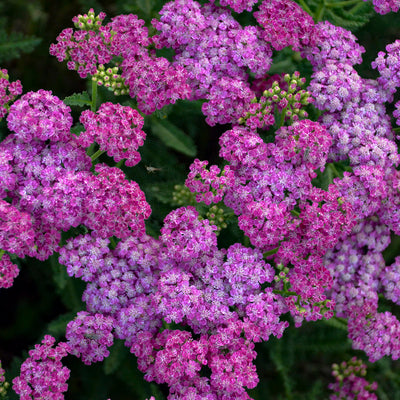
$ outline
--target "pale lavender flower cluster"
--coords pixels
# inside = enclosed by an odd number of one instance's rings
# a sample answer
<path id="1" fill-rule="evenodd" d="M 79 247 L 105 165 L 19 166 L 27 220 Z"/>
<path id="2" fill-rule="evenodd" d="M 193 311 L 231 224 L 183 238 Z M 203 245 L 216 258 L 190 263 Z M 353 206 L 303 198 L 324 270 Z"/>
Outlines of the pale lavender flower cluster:
<path id="1" fill-rule="evenodd" d="M 304 46 L 301 50 L 302 56 L 308 59 L 313 66 L 315 70 L 320 70 L 327 64 L 332 62 L 334 63 L 351 64 L 349 65 L 360 64 L 362 61 L 362 55 L 365 51 L 364 47 L 358 44 L 356 36 L 349 31 L 341 27 L 336 26 L 327 21 L 321 21 L 314 25 L 313 34 L 313 42 L 308 46 Z"/>
<path id="2" fill-rule="evenodd" d="M 378 53 L 378 57 L 371 64 L 373 68 L 377 69 L 380 75 L 377 80 L 384 90 L 386 90 L 392 95 L 400 85 L 400 40 L 396 40 L 395 42 L 390 44 L 386 46 L 386 53 L 382 51 Z"/>
<path id="3" fill-rule="evenodd" d="M 394 360 L 400 359 L 400 323 L 396 316 L 387 311 L 380 313 L 376 311 L 374 303 L 365 302 L 364 304 L 358 307 L 353 307 L 348 318 L 348 331 L 349 337 L 353 342 L 353 348 L 359 350 L 363 350 L 369 358 L 369 362 L 374 362 L 385 356 L 389 356 Z"/>
<path id="4" fill-rule="evenodd" d="M 60 238 L 60 231 L 65 223 L 60 219 L 49 220 L 50 215 L 45 211 L 53 206 L 53 199 L 45 195 L 66 173 L 74 173 L 84 170 L 89 171 L 91 165 L 90 158 L 85 154 L 83 149 L 79 148 L 76 142 L 72 139 L 68 142 L 46 143 L 34 139 L 30 142 L 22 142 L 13 135 L 9 135 L 0 145 L 0 150 L 10 152 L 13 156 L 9 163 L 15 176 L 15 184 L 5 193 L 11 200 L 11 204 L 21 212 L 21 217 L 26 214 L 31 215 L 32 227 L 26 235 L 30 235 L 33 227 L 34 234 L 34 243 L 37 248 L 31 248 L 24 254 L 44 260 L 57 249 Z M 53 209 L 53 213 L 57 211 Z"/>
<path id="5" fill-rule="evenodd" d="M 384 291 L 384 294 L 386 298 L 392 301 L 396 304 L 400 304 L 400 257 L 398 256 L 392 264 L 384 269 L 381 275 L 380 283 Z"/>
<path id="6" fill-rule="evenodd" d="M 81 358 L 84 364 L 89 365 L 94 362 L 102 361 L 104 358 L 108 357 L 110 353 L 108 348 L 112 346 L 114 337 L 112 333 L 114 322 L 113 318 L 99 314 L 91 315 L 84 311 L 80 311 L 77 315 L 74 320 L 70 321 L 66 328 L 66 337 L 69 348 L 69 353 Z"/>
<path id="7" fill-rule="evenodd" d="M 246 105 L 254 97 L 254 93 L 250 90 L 245 71 L 247 67 L 258 76 L 265 74 L 271 63 L 271 52 L 267 43 L 260 39 L 260 32 L 257 28 L 250 26 L 244 28 L 235 20 L 227 9 L 218 8 L 211 4 L 201 5 L 195 1 L 184 1 L 180 0 L 167 3 L 160 12 L 160 20 L 153 20 L 153 25 L 161 33 L 153 38 L 158 47 L 172 47 L 175 51 L 175 64 L 184 67 L 188 72 L 189 83 L 192 89 L 191 100 L 205 98 L 209 101 L 203 105 L 203 112 L 206 116 L 207 123 L 211 125 L 218 123 L 232 123 L 242 115 Z"/>
<path id="8" fill-rule="evenodd" d="M 332 63 L 327 65 L 312 75 L 312 80 L 308 89 L 315 98 L 315 106 L 320 109 L 332 112 L 337 111 L 341 111 L 346 104 L 351 101 L 356 102 L 360 95 L 361 83 L 362 85 L 361 79 L 353 68 L 348 64 Z"/>
<path id="9" fill-rule="evenodd" d="M 90 314 L 101 314 L 114 319 L 113 326 L 117 337 L 125 340 L 128 347 L 132 346 L 136 339 L 138 332 L 153 332 L 161 326 L 161 322 L 156 312 L 155 307 L 149 296 L 157 290 L 157 283 L 159 275 L 158 256 L 160 244 L 153 238 L 143 235 L 138 239 L 130 237 L 119 242 L 116 248 L 112 251 L 108 248 L 109 240 L 100 238 L 93 233 L 72 239 L 60 250 L 60 263 L 67 266 L 67 271 L 70 276 L 80 277 L 83 281 L 88 282 L 82 297 Z"/>

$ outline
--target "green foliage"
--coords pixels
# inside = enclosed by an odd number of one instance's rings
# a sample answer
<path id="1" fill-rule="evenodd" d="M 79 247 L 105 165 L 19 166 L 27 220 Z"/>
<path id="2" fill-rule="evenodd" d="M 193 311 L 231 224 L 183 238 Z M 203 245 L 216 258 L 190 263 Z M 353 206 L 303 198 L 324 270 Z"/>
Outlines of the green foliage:
<path id="1" fill-rule="evenodd" d="M 368 1 L 369 2 L 362 1 L 357 3 L 350 8 L 337 6 L 334 6 L 340 2 L 334 1 L 331 8 L 327 8 L 326 11 L 325 18 L 334 24 L 350 30 L 354 32 L 369 22 L 374 13 L 372 2 Z"/>
<path id="2" fill-rule="evenodd" d="M 340 26 L 353 32 L 360 28 L 369 22 L 369 21 L 374 14 L 373 6 L 371 1 L 366 2 L 362 0 L 333 0 L 329 1 L 323 0 L 308 0 L 305 2 L 302 0 L 298 0 L 301 6 L 308 11 L 311 11 L 311 14 L 316 22 L 320 21 L 327 20 L 337 26 Z"/>
<path id="3" fill-rule="evenodd" d="M 21 53 L 27 53 L 33 51 L 36 46 L 41 42 L 41 39 L 34 36 L 28 36 L 20 32 L 12 31 L 8 33 L 7 26 L 7 19 L 3 17 L 0 20 L 0 63 L 14 59 L 20 57 Z M 0 6 L 0 12 L 2 11 Z"/>
<path id="4" fill-rule="evenodd" d="M 90 106 L 91 104 L 91 100 L 88 93 L 86 91 L 79 93 L 75 93 L 72 95 L 65 98 L 64 98 L 63 102 L 68 106 L 77 106 L 81 107 Z"/>
<path id="5" fill-rule="evenodd" d="M 159 17 L 158 13 L 161 9 L 165 2 L 161 0 L 117 0 L 116 3 L 117 8 L 121 10 L 122 13 L 132 13 L 138 15 L 138 17 L 145 20 L 146 24 L 151 30 L 153 29 L 150 23 L 151 19 Z"/>
<path id="6" fill-rule="evenodd" d="M 0 62 L 8 61 L 14 58 L 20 57 L 21 53 L 26 53 L 30 52 L 40 43 L 41 39 L 33 37 L 29 37 L 22 34 L 18 32 L 12 32 L 8 34 L 0 24 Z"/>
<path id="7" fill-rule="evenodd" d="M 194 143 L 192 139 L 187 135 L 179 128 L 175 125 L 169 121 L 165 119 L 161 120 L 153 117 L 150 120 L 151 129 L 152 133 L 156 135 L 166 146 L 171 148 L 183 154 L 191 157 L 195 156 L 197 151 Z"/>

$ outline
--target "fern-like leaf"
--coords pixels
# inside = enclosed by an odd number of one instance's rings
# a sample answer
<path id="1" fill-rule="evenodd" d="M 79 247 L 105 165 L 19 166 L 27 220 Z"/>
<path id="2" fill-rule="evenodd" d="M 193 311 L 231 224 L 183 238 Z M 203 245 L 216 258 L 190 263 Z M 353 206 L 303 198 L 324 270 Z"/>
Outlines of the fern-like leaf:
<path id="1" fill-rule="evenodd" d="M 75 93 L 72 95 L 65 98 L 64 98 L 63 102 L 68 106 L 77 106 L 82 107 L 91 105 L 91 100 L 87 92 L 85 91 L 81 93 Z"/>
<path id="2" fill-rule="evenodd" d="M 41 39 L 33 36 L 27 36 L 21 33 L 17 32 L 11 32 L 9 35 L 4 29 L 0 29 L 0 63 L 16 58 L 20 57 L 21 53 L 27 53 L 32 51 L 41 41 Z"/>

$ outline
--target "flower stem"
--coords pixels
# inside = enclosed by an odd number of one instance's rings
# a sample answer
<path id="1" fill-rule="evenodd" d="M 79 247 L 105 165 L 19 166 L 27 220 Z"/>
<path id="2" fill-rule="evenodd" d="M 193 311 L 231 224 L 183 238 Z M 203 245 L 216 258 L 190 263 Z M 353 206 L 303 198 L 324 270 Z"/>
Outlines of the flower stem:
<path id="1" fill-rule="evenodd" d="M 97 150 L 92 156 L 91 154 L 91 158 L 92 162 L 102 155 L 102 154 L 106 152 L 103 150 L 99 150 L 101 149 Z"/>
<path id="2" fill-rule="evenodd" d="M 299 2 L 301 6 L 307 13 L 311 15 L 313 14 L 311 10 L 305 2 L 304 0 L 299 0 Z"/>
<path id="3" fill-rule="evenodd" d="M 344 0 L 346 1 L 342 1 L 333 3 L 325 3 L 325 7 L 328 8 L 340 8 L 354 4 L 356 4 L 360 2 L 360 0 Z"/>
<path id="4" fill-rule="evenodd" d="M 98 86 L 96 81 L 92 80 L 92 96 L 91 107 L 91 111 L 95 112 L 97 107 L 96 108 L 97 100 L 97 88 Z"/>

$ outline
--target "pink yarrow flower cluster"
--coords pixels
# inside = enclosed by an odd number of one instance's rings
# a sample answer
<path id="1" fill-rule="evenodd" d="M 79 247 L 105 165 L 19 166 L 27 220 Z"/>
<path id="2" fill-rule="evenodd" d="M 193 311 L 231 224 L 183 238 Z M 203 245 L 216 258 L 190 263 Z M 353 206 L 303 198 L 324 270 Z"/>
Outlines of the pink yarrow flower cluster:
<path id="1" fill-rule="evenodd" d="M 13 131 L 18 139 L 24 142 L 31 142 L 34 138 L 43 141 L 49 140 L 53 142 L 66 142 L 70 140 L 71 136 L 70 130 L 73 122 L 71 114 L 70 116 L 71 109 L 67 106 L 57 97 L 52 95 L 51 91 L 40 90 L 36 92 L 30 92 L 24 95 L 11 106 L 9 114 L 7 118 L 8 128 Z"/>
<path id="2" fill-rule="evenodd" d="M 197 159 L 191 164 L 189 173 L 185 184 L 192 192 L 196 193 L 196 201 L 199 202 L 203 201 L 207 205 L 221 201 L 227 189 L 233 182 L 233 174 L 229 167 L 224 168 L 222 172 L 218 166 L 214 165 L 210 166 L 209 170 L 207 170 L 208 161 L 201 161 Z"/>
<path id="3" fill-rule="evenodd" d="M 102 104 L 96 114 L 89 110 L 84 111 L 79 118 L 86 130 L 79 135 L 78 143 L 83 147 L 87 147 L 94 142 L 98 143 L 101 150 L 106 151 L 109 156 L 114 158 L 116 162 L 126 159 L 126 166 L 135 166 L 140 160 L 140 155 L 136 150 L 143 145 L 146 135 L 142 130 L 144 119 L 138 112 L 130 107 L 118 105 L 108 102 Z"/>
<path id="4" fill-rule="evenodd" d="M 153 38 L 158 47 L 172 47 L 176 53 L 174 63 L 185 68 L 188 72 L 189 83 L 192 90 L 190 98 L 194 100 L 205 98 L 209 101 L 203 105 L 202 109 L 206 117 L 206 122 L 211 125 L 218 123 L 232 123 L 241 116 L 247 104 L 254 96 L 249 87 L 245 71 L 247 67 L 258 76 L 267 72 L 271 62 L 271 52 L 267 43 L 260 38 L 260 30 L 251 26 L 243 27 L 235 20 L 227 9 L 217 7 L 212 4 L 201 5 L 195 1 L 184 1 L 180 0 L 167 3 L 160 12 L 160 20 L 152 20 L 153 25 L 161 33 Z"/>
<path id="5" fill-rule="evenodd" d="M 0 250 L 0 288 L 7 288 L 12 287 L 14 279 L 19 275 L 19 269 L 17 265 L 12 262 L 9 255 Z"/>
<path id="6" fill-rule="evenodd" d="M 91 315 L 84 311 L 80 311 L 75 319 L 68 323 L 66 330 L 66 337 L 70 354 L 74 355 L 81 358 L 84 364 L 89 365 L 94 362 L 102 361 L 104 358 L 108 357 L 110 353 L 108 348 L 112 346 L 114 337 L 112 333 L 114 322 L 113 318 L 99 314 Z"/>
<path id="7" fill-rule="evenodd" d="M 400 1 L 398 0 L 373 0 L 372 2 L 374 6 L 375 11 L 380 14 L 384 15 L 390 12 L 398 12 L 400 8 Z M 368 0 L 363 0 L 366 1 Z"/>
<path id="8" fill-rule="evenodd" d="M 68 355 L 70 349 L 67 343 L 60 342 L 54 348 L 55 340 L 52 336 L 46 335 L 40 345 L 35 345 L 34 349 L 29 351 L 29 357 L 22 363 L 20 375 L 13 380 L 13 389 L 19 395 L 21 400 L 28 400 L 40 398 L 59 400 L 65 399 L 63 393 L 67 391 L 68 385 L 66 382 L 69 379 L 70 371 L 67 367 L 63 366 L 61 360 Z"/>
<path id="9" fill-rule="evenodd" d="M 144 113 L 149 114 L 179 99 L 189 98 L 190 88 L 186 82 L 187 78 L 187 71 L 180 66 L 174 66 L 165 58 L 156 56 L 154 52 L 147 49 L 153 42 L 148 36 L 147 28 L 143 27 L 144 21 L 140 20 L 134 15 L 123 15 L 113 18 L 111 22 L 102 27 L 102 22 L 105 17 L 105 13 L 95 16 L 92 9 L 87 15 L 74 17 L 73 21 L 79 30 L 75 31 L 71 28 L 65 29 L 57 38 L 57 43 L 50 46 L 50 54 L 56 56 L 59 61 L 67 60 L 68 69 L 77 71 L 82 78 L 96 75 L 100 67 L 111 63 L 114 56 L 122 56 L 123 60 L 121 64 L 123 83 L 128 86 L 131 97 L 136 97 L 138 101 L 138 106 Z M 104 84 L 100 80 L 98 84 Z"/>
<path id="10" fill-rule="evenodd" d="M 298 4 L 291 0 L 266 0 L 261 3 L 259 10 L 253 14 L 258 22 L 264 29 L 262 36 L 269 43 L 277 50 L 281 50 L 288 46 L 292 46 L 294 51 L 298 51 L 304 46 L 308 45 L 312 42 L 314 23 L 312 17 L 303 10 Z"/>
<path id="11" fill-rule="evenodd" d="M 16 97 L 22 93 L 22 86 L 19 80 L 12 82 L 9 81 L 9 77 L 7 69 L 0 69 L 0 119 L 6 116 L 8 111 L 9 105 Z"/>

